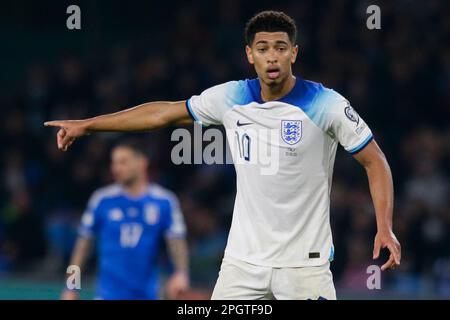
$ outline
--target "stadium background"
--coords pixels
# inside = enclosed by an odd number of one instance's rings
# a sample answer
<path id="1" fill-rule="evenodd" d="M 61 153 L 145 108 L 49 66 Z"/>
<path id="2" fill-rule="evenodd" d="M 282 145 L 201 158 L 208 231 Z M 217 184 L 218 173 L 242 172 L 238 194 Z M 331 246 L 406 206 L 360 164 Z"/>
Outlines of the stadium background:
<path id="1" fill-rule="evenodd" d="M 449 195 L 450 31 L 449 6 L 447 1 L 252 1 L 237 0 L 202 1 L 102 1 L 46 2 L 2 1 L 0 13 L 1 60 L 0 87 L 1 122 L 0 131 L 0 299 L 56 299 L 64 285 L 65 270 L 76 235 L 76 227 L 88 197 L 93 190 L 112 181 L 109 172 L 109 149 L 117 134 L 98 134 L 79 140 L 67 154 L 58 151 L 55 144 L 55 131 L 42 126 L 43 120 L 87 117 L 117 110 L 151 100 L 176 100 L 188 98 L 208 87 L 228 80 L 255 77 L 244 56 L 243 26 L 246 20 L 260 9 L 282 9 L 296 19 L 299 29 L 300 55 L 294 68 L 295 73 L 333 88 L 347 97 L 372 128 L 391 165 L 395 184 L 395 231 L 404 248 L 401 269 L 383 274 L 381 290 L 369 291 L 366 287 L 366 267 L 370 265 L 375 231 L 375 219 L 364 170 L 341 147 L 336 158 L 332 197 L 331 220 L 336 249 L 335 260 L 332 265 L 339 298 L 450 298 L 450 216 Z M 235 174 L 232 165 L 173 165 L 170 160 L 172 129 L 165 129 L 156 133 L 139 135 L 152 152 L 151 178 L 179 194 L 189 231 L 193 298 L 207 298 L 217 276 L 229 227 L 235 190 Z M 79 32 L 66 29 L 66 8 L 70 3 L 81 6 L 82 28 Z M 380 5 L 382 15 L 381 30 L 367 30 L 366 25 L 366 7 L 371 4 Z M 82 278 L 83 297 L 91 299 L 95 260 L 94 256 Z"/>

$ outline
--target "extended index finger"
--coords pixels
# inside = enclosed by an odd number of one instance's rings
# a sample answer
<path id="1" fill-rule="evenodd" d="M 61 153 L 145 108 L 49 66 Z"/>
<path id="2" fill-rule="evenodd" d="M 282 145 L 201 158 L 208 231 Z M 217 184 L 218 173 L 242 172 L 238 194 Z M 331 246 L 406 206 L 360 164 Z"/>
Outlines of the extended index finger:
<path id="1" fill-rule="evenodd" d="M 46 121 L 48 122 L 44 122 L 44 126 L 63 127 L 65 122 L 63 121 Z"/>

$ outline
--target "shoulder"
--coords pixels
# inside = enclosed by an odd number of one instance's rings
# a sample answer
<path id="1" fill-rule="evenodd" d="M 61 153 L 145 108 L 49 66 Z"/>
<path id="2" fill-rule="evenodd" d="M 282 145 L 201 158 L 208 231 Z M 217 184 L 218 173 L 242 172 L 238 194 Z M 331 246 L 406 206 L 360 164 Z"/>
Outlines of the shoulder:
<path id="1" fill-rule="evenodd" d="M 170 204 L 175 203 L 178 201 L 176 194 L 172 191 L 160 185 L 155 183 L 151 183 L 148 188 L 148 194 L 153 198 L 164 201 L 168 201 Z"/>
<path id="2" fill-rule="evenodd" d="M 346 98 L 338 92 L 331 88 L 327 87 L 320 83 L 316 83 L 311 81 L 306 81 L 310 83 L 309 86 L 311 89 L 311 91 L 315 90 L 316 96 L 316 100 L 317 104 L 324 103 L 326 107 L 332 107 L 336 105 L 337 104 L 343 103 L 347 103 L 348 102 Z"/>
<path id="3" fill-rule="evenodd" d="M 228 105 L 244 105 L 256 100 L 259 95 L 259 83 L 258 79 L 245 79 L 243 80 L 235 80 L 216 85 L 205 90 L 204 93 L 208 94 L 214 98 L 215 97 L 222 100 Z"/>
<path id="4" fill-rule="evenodd" d="M 296 96 L 295 104 L 302 109 L 311 121 L 315 123 L 318 127 L 325 131 L 327 131 L 330 126 L 333 122 L 335 118 L 341 114 L 343 107 L 347 106 L 348 102 L 340 93 L 317 82 L 302 79 L 300 83 L 296 88 L 298 92 Z"/>
<path id="5" fill-rule="evenodd" d="M 308 80 L 301 80 L 301 84 L 297 90 L 299 91 L 299 97 L 300 105 L 305 108 L 305 110 L 309 115 L 314 116 L 318 113 L 322 114 L 325 113 L 332 113 L 339 109 L 339 106 L 346 105 L 348 104 L 348 100 L 338 92 L 331 88 L 325 86 L 321 83 L 316 82 Z"/>
<path id="6" fill-rule="evenodd" d="M 94 191 L 89 201 L 89 205 L 95 207 L 97 207 L 102 201 L 106 199 L 110 199 L 118 196 L 121 194 L 122 190 L 121 186 L 117 184 L 111 184 L 98 189 Z"/>
<path id="7" fill-rule="evenodd" d="M 300 91 L 302 91 L 302 95 L 304 98 L 312 103 L 330 102 L 334 102 L 346 100 L 343 96 L 333 89 L 326 86 L 321 83 L 308 80 L 301 80 L 301 87 Z"/>

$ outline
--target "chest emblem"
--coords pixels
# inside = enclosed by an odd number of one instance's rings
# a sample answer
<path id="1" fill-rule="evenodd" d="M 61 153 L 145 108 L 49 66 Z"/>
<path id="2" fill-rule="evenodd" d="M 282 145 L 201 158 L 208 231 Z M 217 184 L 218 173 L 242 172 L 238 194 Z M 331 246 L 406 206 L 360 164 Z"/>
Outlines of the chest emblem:
<path id="1" fill-rule="evenodd" d="M 281 123 L 281 134 L 283 141 L 290 145 L 292 145 L 296 144 L 301 140 L 302 136 L 302 121 L 300 120 L 282 120 Z"/>
<path id="2" fill-rule="evenodd" d="M 115 209 L 110 210 L 108 216 L 109 216 L 109 220 L 114 221 L 119 221 L 123 219 L 123 214 L 122 210 L 118 208 L 113 208 Z"/>
<path id="3" fill-rule="evenodd" d="M 159 220 L 160 213 L 159 210 L 158 206 L 150 204 L 147 204 L 145 208 L 145 220 L 147 224 L 152 225 L 156 224 Z"/>

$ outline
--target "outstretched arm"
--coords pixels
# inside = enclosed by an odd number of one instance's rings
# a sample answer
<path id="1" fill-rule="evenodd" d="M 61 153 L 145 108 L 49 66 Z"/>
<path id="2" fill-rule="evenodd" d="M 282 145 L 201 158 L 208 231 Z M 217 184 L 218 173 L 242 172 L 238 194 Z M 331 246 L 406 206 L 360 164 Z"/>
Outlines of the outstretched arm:
<path id="1" fill-rule="evenodd" d="M 378 259 L 381 248 L 388 248 L 390 255 L 389 260 L 380 269 L 385 270 L 391 268 L 393 269 L 400 264 L 401 258 L 401 247 L 397 239 L 392 230 L 392 221 L 394 196 L 392 176 L 389 165 L 383 153 L 375 141 L 372 141 L 361 151 L 354 156 L 365 169 L 368 177 L 370 190 L 375 209 L 377 224 L 377 234 L 375 238 L 373 254 L 373 259 Z"/>
<path id="2" fill-rule="evenodd" d="M 60 150 L 67 151 L 68 147 L 79 137 L 95 132 L 131 132 L 148 131 L 158 129 L 172 125 L 177 126 L 192 123 L 192 121 L 185 105 L 186 101 L 168 102 L 154 102 L 146 103 L 118 112 L 99 116 L 82 120 L 66 120 L 45 122 L 44 126 L 52 126 L 60 128 L 57 135 L 57 145 Z"/>

